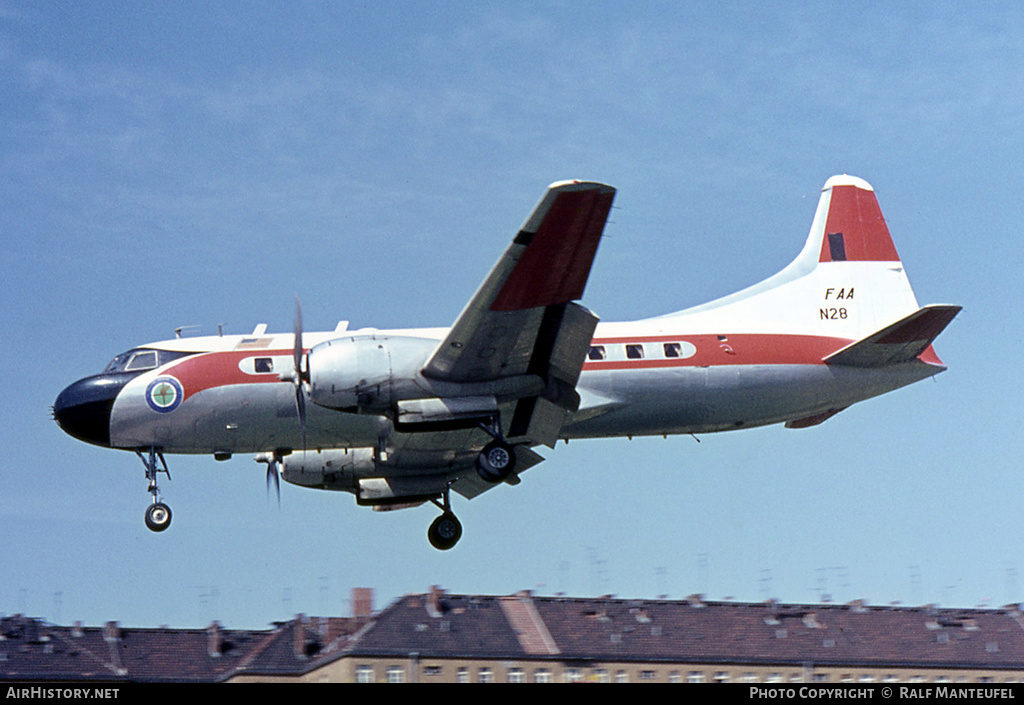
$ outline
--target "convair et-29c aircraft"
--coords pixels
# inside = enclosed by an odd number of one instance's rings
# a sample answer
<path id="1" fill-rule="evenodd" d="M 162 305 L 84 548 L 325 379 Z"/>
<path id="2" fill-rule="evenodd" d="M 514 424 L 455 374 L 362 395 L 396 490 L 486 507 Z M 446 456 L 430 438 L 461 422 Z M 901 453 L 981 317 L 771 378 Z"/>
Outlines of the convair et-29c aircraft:
<path id="1" fill-rule="evenodd" d="M 358 504 L 386 510 L 433 502 L 442 512 L 427 531 L 432 546 L 449 550 L 463 531 L 452 510 L 451 490 L 469 499 L 502 483 L 519 484 L 521 474 L 544 459 L 533 449 L 565 439 L 706 433 L 783 423 L 791 429 L 817 425 L 851 405 L 937 374 L 945 369 L 930 344 L 961 309 L 950 304 L 919 307 L 870 184 L 843 174 L 825 183 L 805 246 L 791 265 L 763 282 L 710 303 L 655 318 L 605 323 L 579 304 L 616 190 L 601 183 L 570 181 L 553 183 L 451 327 L 405 330 L 348 329 L 345 322 L 330 332 L 304 332 L 298 307 L 294 333 L 272 334 L 261 323 L 251 334 L 182 338 L 147 344 L 118 355 L 102 373 L 75 382 L 60 393 L 53 408 L 57 423 L 71 436 L 96 445 L 135 452 L 143 462 L 152 499 L 145 521 L 154 532 L 166 530 L 172 517 L 157 484 L 168 454 L 213 454 L 217 460 L 248 452 L 267 465 L 267 487 L 283 480 L 305 487 L 353 493 Z"/>

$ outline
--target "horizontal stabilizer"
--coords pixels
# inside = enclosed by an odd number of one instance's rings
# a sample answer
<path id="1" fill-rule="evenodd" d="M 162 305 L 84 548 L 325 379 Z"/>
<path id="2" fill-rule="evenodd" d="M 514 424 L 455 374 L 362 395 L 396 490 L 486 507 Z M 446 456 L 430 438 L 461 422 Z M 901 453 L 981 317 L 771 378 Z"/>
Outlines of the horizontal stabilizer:
<path id="1" fill-rule="evenodd" d="M 923 354 L 935 339 L 962 309 L 958 305 L 931 305 L 923 308 L 869 336 L 853 343 L 825 358 L 826 364 L 874 368 L 911 361 Z"/>

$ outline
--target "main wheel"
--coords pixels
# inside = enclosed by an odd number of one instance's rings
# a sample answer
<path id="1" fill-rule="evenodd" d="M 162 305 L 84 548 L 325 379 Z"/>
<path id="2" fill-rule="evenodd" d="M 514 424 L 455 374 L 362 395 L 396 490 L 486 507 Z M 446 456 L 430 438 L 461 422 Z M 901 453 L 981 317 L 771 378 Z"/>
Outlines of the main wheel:
<path id="1" fill-rule="evenodd" d="M 511 473 L 515 466 L 515 456 L 514 449 L 506 443 L 500 440 L 494 440 L 486 446 L 477 457 L 477 470 L 480 477 L 489 483 L 497 483 L 506 479 Z"/>
<path id="2" fill-rule="evenodd" d="M 161 532 L 167 529 L 171 522 L 172 514 L 170 508 L 166 504 L 160 503 L 153 503 L 147 509 L 145 515 L 145 522 L 147 527 L 152 531 L 157 532 Z"/>
<path id="3" fill-rule="evenodd" d="M 453 547 L 460 540 L 462 533 L 462 525 L 452 512 L 446 512 L 434 520 L 431 524 L 428 530 L 428 539 L 432 545 L 439 550 L 447 550 Z"/>

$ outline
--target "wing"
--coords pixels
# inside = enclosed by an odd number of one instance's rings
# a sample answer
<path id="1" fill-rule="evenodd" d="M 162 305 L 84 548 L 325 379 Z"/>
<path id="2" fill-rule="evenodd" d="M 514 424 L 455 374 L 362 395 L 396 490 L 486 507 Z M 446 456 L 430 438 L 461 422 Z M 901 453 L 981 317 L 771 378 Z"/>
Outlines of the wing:
<path id="1" fill-rule="evenodd" d="M 453 325 L 449 333 L 423 369 L 424 376 L 434 381 L 458 384 L 500 383 L 502 402 L 515 401 L 506 435 L 507 439 L 552 445 L 566 413 L 577 408 L 579 401 L 575 388 L 598 318 L 574 302 L 582 296 L 615 194 L 615 188 L 599 183 L 571 181 L 552 184 Z"/>

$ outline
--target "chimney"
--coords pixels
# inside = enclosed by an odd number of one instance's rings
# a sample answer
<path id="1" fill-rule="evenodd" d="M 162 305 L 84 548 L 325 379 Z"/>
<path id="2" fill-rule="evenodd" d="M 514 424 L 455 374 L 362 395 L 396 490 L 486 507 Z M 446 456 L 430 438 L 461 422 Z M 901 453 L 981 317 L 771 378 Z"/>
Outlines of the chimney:
<path id="1" fill-rule="evenodd" d="M 120 640 L 120 631 L 118 622 L 114 621 L 109 621 L 104 625 L 103 634 L 104 641 L 108 642 L 116 642 Z"/>
<path id="2" fill-rule="evenodd" d="M 295 656 L 300 659 L 306 658 L 305 614 L 298 614 L 292 623 L 293 651 Z"/>
<path id="3" fill-rule="evenodd" d="M 367 618 L 372 617 L 373 611 L 373 606 L 374 592 L 372 588 L 353 588 L 351 596 L 352 618 Z"/>
<path id="4" fill-rule="evenodd" d="M 220 656 L 222 652 L 222 637 L 221 628 L 218 621 L 213 621 L 206 631 L 207 635 L 207 647 L 208 655 L 212 658 L 216 658 Z"/>
<path id="5" fill-rule="evenodd" d="M 434 584 L 430 589 L 427 599 L 427 610 L 429 615 L 433 617 L 438 617 L 442 616 L 443 608 L 441 601 L 445 591 L 440 587 Z"/>

